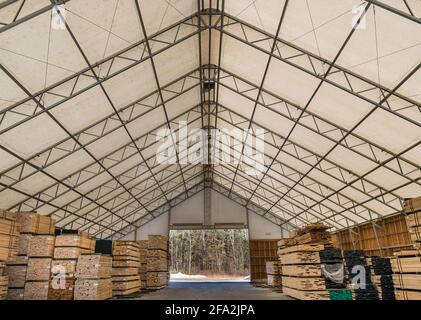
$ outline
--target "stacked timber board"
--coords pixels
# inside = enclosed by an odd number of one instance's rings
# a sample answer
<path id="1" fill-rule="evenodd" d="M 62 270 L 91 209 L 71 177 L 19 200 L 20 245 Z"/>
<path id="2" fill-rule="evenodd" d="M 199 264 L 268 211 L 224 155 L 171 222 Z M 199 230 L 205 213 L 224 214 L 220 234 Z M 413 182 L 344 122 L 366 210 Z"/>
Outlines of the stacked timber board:
<path id="1" fill-rule="evenodd" d="M 147 275 L 147 260 L 148 244 L 148 240 L 139 240 L 135 242 L 137 242 L 139 246 L 140 257 L 139 274 L 141 282 L 141 289 L 146 289 Z"/>
<path id="2" fill-rule="evenodd" d="M 81 254 L 90 254 L 94 253 L 95 247 L 95 241 L 86 233 L 65 233 L 56 237 L 49 288 L 48 299 L 51 300 L 73 300 L 75 283 L 76 279 L 75 277 L 77 261 Z"/>
<path id="3" fill-rule="evenodd" d="M 376 285 L 373 282 L 371 276 L 371 271 L 366 258 L 362 250 L 344 250 L 343 253 L 347 275 L 348 285 L 351 290 L 352 290 L 354 299 L 357 300 L 379 300 L 379 296 Z"/>
<path id="4" fill-rule="evenodd" d="M 294 298 L 301 300 L 329 300 L 329 289 L 339 289 L 344 288 L 343 277 L 336 283 L 326 276 L 327 271 L 331 272 L 332 267 L 336 274 L 340 275 L 343 268 L 342 260 L 340 250 L 331 248 L 323 244 L 302 244 L 288 247 L 280 247 L 278 250 L 279 259 L 282 266 L 282 288 L 284 293 Z"/>
<path id="5" fill-rule="evenodd" d="M 15 260 L 17 256 L 20 227 L 19 223 L 16 220 L 17 217 L 15 213 L 7 212 L 9 211 L 0 210 L 0 300 L 6 299 L 8 292 L 8 285 L 9 279 L 6 273 L 6 262 L 11 260 Z"/>
<path id="6" fill-rule="evenodd" d="M 395 257 L 391 259 L 391 263 L 393 272 L 393 281 L 395 289 L 396 300 L 421 300 L 421 250 L 417 250 L 405 250 L 394 253 Z"/>
<path id="7" fill-rule="evenodd" d="M 393 273 L 390 258 L 373 257 L 367 258 L 367 262 L 370 268 L 372 280 L 376 287 L 380 300 L 395 300 L 395 291 L 393 283 Z"/>
<path id="8" fill-rule="evenodd" d="M 282 267 L 279 261 L 268 261 L 267 260 L 266 265 L 267 283 L 269 287 L 280 288 L 282 287 Z"/>
<path id="9" fill-rule="evenodd" d="M 49 260 L 51 263 L 52 251 L 54 244 L 55 221 L 47 216 L 43 216 L 36 213 L 28 212 L 16 213 L 16 220 L 21 224 L 20 235 L 18 245 L 18 255 L 14 260 L 7 263 L 6 271 L 9 277 L 8 299 L 11 300 L 47 300 L 48 288 L 45 287 L 48 280 L 39 280 L 46 274 L 49 267 Z M 30 272 L 28 275 L 28 268 Z"/>
<path id="10" fill-rule="evenodd" d="M 112 257 L 99 254 L 83 254 L 78 259 L 76 270 L 76 278 L 74 290 L 74 300 L 104 300 L 112 298 L 112 282 L 111 278 L 112 264 Z"/>
<path id="11" fill-rule="evenodd" d="M 48 300 L 48 292 L 51 270 L 52 259 L 54 251 L 55 237 L 51 235 L 33 235 L 29 241 L 28 256 L 28 261 L 25 285 L 24 294 L 24 300 Z"/>
<path id="12" fill-rule="evenodd" d="M 420 248 L 421 246 L 421 197 L 410 199 L 405 199 L 404 204 L 404 209 L 407 216 L 407 224 L 409 228 L 410 237 L 415 247 Z"/>
<path id="13" fill-rule="evenodd" d="M 113 296 L 121 296 L 131 294 L 139 291 L 141 287 L 141 282 L 139 273 L 140 261 L 140 257 L 139 244 L 134 241 L 115 241 L 113 245 L 113 257 L 112 280 L 112 286 Z"/>
<path id="14" fill-rule="evenodd" d="M 147 269 L 146 283 L 147 289 L 160 289 L 164 287 L 168 284 L 169 279 L 168 256 L 168 238 L 164 236 L 158 235 L 149 235 L 148 240 L 147 261 L 146 265 Z"/>

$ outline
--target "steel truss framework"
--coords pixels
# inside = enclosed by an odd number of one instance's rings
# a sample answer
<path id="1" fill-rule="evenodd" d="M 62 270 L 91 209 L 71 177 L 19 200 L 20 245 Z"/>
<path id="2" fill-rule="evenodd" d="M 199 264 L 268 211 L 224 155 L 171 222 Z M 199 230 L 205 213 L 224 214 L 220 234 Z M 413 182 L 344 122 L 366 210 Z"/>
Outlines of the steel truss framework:
<path id="1" fill-rule="evenodd" d="M 5 145 L 0 145 L 0 150 L 18 161 L 0 171 L 0 195 L 9 191 L 20 196 L 6 209 L 46 212 L 57 220 L 59 226 L 84 230 L 100 238 L 120 238 L 167 212 L 173 207 L 209 187 L 286 230 L 308 222 L 322 221 L 339 230 L 402 211 L 400 190 L 408 186 L 421 187 L 421 172 L 419 164 L 409 159 L 408 154 L 420 146 L 421 139 L 398 153 L 355 132 L 378 109 L 419 129 L 421 122 L 421 104 L 416 100 L 402 95 L 398 90 L 419 71 L 421 64 L 413 67 L 395 87 L 390 89 L 341 66 L 338 61 L 370 7 L 377 7 L 412 23 L 421 24 L 416 8 L 406 1 L 393 7 L 380 1 L 365 1 L 364 12 L 343 42 L 334 59 L 330 61 L 279 37 L 290 1 L 286 1 L 274 35 L 227 13 L 225 1 L 197 1 L 197 12 L 153 34 L 148 34 L 141 6 L 133 0 L 142 39 L 98 61 L 91 61 L 57 6 L 71 1 L 51 1 L 50 5 L 27 8 L 27 1 L 9 0 L 0 4 L 0 13 L 10 9 L 12 13 L 6 21 L 0 20 L 0 34 L 5 33 L 53 10 L 64 22 L 66 30 L 86 65 L 83 69 L 34 93 L 6 66 L 0 63 L 0 73 L 26 94 L 25 98 L 0 109 L 0 137 L 41 117 L 47 117 L 65 132 L 65 137 L 29 156 L 25 156 Z M 157 138 L 161 129 L 171 129 L 178 134 L 180 120 L 188 127 L 206 129 L 211 140 L 211 128 L 247 129 L 249 134 L 255 134 L 258 128 L 264 128 L 265 134 L 260 138 L 268 151 L 263 158 L 264 173 L 255 177 L 246 174 L 244 148 L 256 149 L 244 140 L 232 139 L 241 146 L 241 152 L 229 145 L 235 163 L 207 164 L 182 164 L 189 154 L 180 155 L 176 150 L 173 164 L 161 165 L 154 156 L 159 145 Z M 328 84 L 371 105 L 371 110 L 352 126 L 346 128 L 308 109 L 323 84 Z M 265 83 L 271 61 L 279 61 L 319 81 L 307 104 L 299 104 L 267 89 Z M 77 131 L 71 131 L 53 113 L 65 104 L 75 100 L 91 90 L 100 90 L 113 112 Z M 116 104 L 106 87 L 107 82 L 135 68 L 146 64 L 151 65 L 155 90 L 124 106 Z M 259 85 L 222 65 L 224 39 L 230 39 L 265 55 L 267 62 Z M 156 63 L 157 56 L 197 38 L 199 62 L 196 68 L 167 83 L 161 82 Z M 292 126 L 287 134 L 281 134 L 261 123 L 255 116 L 257 109 L 267 110 L 290 122 Z M 338 148 L 369 163 L 369 169 L 362 173 L 354 172 L 351 168 L 330 159 L 329 155 Z M 304 129 L 330 146 L 327 152 L 314 150 L 292 138 L 298 129 Z M 246 117 L 231 106 L 223 104 L 223 96 L 226 92 L 253 105 L 251 116 Z M 130 126 L 147 121 L 158 109 L 165 115 L 164 120 L 142 134 L 134 134 Z M 125 143 L 98 156 L 94 151 L 119 132 L 125 132 Z M 378 170 L 384 170 L 400 179 L 398 184 L 387 188 L 370 177 Z M 77 162 L 80 155 L 90 160 L 59 177 L 53 170 L 64 163 Z M 184 109 L 174 113 L 169 106 L 180 99 L 197 94 L 201 95 Z M 208 144 L 209 160 L 222 160 L 227 149 Z M 35 192 L 28 192 L 24 185 L 43 178 L 46 184 Z M 173 147 L 189 141 L 174 141 L 171 135 Z"/>

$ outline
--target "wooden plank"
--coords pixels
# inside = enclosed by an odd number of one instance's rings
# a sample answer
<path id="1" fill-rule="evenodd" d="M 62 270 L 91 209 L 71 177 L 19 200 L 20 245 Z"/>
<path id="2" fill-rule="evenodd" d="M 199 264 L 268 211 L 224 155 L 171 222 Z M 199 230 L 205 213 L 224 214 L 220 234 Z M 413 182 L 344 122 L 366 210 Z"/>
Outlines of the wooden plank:
<path id="1" fill-rule="evenodd" d="M 329 296 L 327 291 L 303 291 L 290 288 L 283 286 L 282 291 L 283 289 L 283 293 L 293 298 L 300 300 L 329 300 Z"/>
<path id="2" fill-rule="evenodd" d="M 60 281 L 52 280 L 50 281 L 50 285 L 48 293 L 48 300 L 73 300 L 74 296 L 75 279 L 73 278 L 67 278 L 64 280 L 60 279 Z"/>
<path id="3" fill-rule="evenodd" d="M 420 272 L 421 274 L 421 256 L 417 257 L 410 257 L 392 258 L 391 261 L 392 269 L 394 273 L 413 273 Z"/>
<path id="4" fill-rule="evenodd" d="M 167 285 L 168 275 L 168 273 L 164 272 L 147 272 L 147 278 L 146 280 L 147 284 L 147 288 L 153 288 L 165 286 Z"/>
<path id="5" fill-rule="evenodd" d="M 394 274 L 393 276 L 393 280 L 395 288 L 414 290 L 416 290 L 421 291 L 421 274 Z"/>
<path id="6" fill-rule="evenodd" d="M 52 258 L 29 258 L 28 263 L 26 278 L 27 281 L 47 281 L 50 279 Z"/>
<path id="7" fill-rule="evenodd" d="M 7 296 L 7 300 L 24 300 L 24 288 L 20 288 L 16 289 L 12 288 L 8 288 Z"/>
<path id="8" fill-rule="evenodd" d="M 408 227 L 414 227 L 421 226 L 421 209 L 420 211 L 410 214 L 408 214 L 407 219 Z"/>
<path id="9" fill-rule="evenodd" d="M 86 255 L 81 255 L 78 259 L 76 271 L 76 279 L 103 279 L 111 277 L 112 263 L 112 257 L 106 256 L 99 254 L 88 254 Z"/>
<path id="10" fill-rule="evenodd" d="M 309 277 L 304 278 L 302 277 L 296 277 L 282 276 L 282 284 L 287 287 L 299 290 L 305 290 L 313 291 L 322 290 L 326 290 L 325 280 L 324 279 L 319 277 L 315 278 Z"/>
<path id="11" fill-rule="evenodd" d="M 395 294 L 396 300 L 421 300 L 421 291 L 402 290 L 395 290 Z"/>
<path id="12" fill-rule="evenodd" d="M 49 281 L 40 281 L 28 282 L 28 280 L 25 284 L 24 295 L 24 300 L 48 300 Z"/>
<path id="13" fill-rule="evenodd" d="M 76 259 L 74 260 L 53 260 L 52 263 L 52 274 L 57 273 L 62 273 L 64 270 L 64 273 L 68 275 L 71 274 L 73 274 L 72 275 L 76 273 L 76 269 L 77 261 Z"/>
<path id="14" fill-rule="evenodd" d="M 149 235 L 148 238 L 148 247 L 149 251 L 151 249 L 157 250 L 155 249 L 161 250 L 168 251 L 168 237 L 160 235 Z"/>
<path id="15" fill-rule="evenodd" d="M 89 237 L 85 234 L 80 235 L 76 234 L 77 235 L 69 234 L 64 234 L 56 237 L 56 241 L 55 246 L 58 247 L 72 247 L 89 250 L 94 253 L 95 247 L 95 240 Z"/>
<path id="16" fill-rule="evenodd" d="M 403 203 L 404 209 L 407 213 L 408 213 L 421 210 L 421 197 L 416 197 L 418 198 L 405 199 Z"/>
<path id="17" fill-rule="evenodd" d="M 135 275 L 139 274 L 139 268 L 135 268 L 131 267 L 129 268 L 112 268 L 112 273 L 111 273 L 113 277 L 116 276 L 126 276 Z"/>
<path id="18" fill-rule="evenodd" d="M 50 217 L 41 215 L 36 213 L 26 212 L 20 212 L 17 217 L 17 222 L 20 222 L 21 227 L 20 233 L 27 233 L 43 235 L 54 235 L 55 229 L 55 220 L 51 219 Z"/>
<path id="19" fill-rule="evenodd" d="M 311 264 L 307 265 L 286 265 L 282 266 L 282 274 L 286 276 L 299 277 L 321 277 L 322 273 L 320 264 L 314 265 L 309 265 Z"/>
<path id="20" fill-rule="evenodd" d="M 80 255 L 93 253 L 93 251 L 89 249 L 84 249 L 73 247 L 55 247 L 54 252 L 54 259 L 60 260 L 67 259 L 78 259 Z"/>
<path id="21" fill-rule="evenodd" d="M 304 264 L 320 264 L 320 259 L 319 252 L 292 252 L 294 253 L 285 254 L 281 256 L 280 261 L 282 265 Z"/>
<path id="22" fill-rule="evenodd" d="M 111 277 L 106 279 L 77 279 L 75 283 L 74 296 L 74 300 L 104 300 L 112 298 L 112 286 Z"/>
<path id="23" fill-rule="evenodd" d="M 32 234 L 20 234 L 18 242 L 18 255 L 28 255 L 29 245 L 30 245 L 30 241 L 33 236 Z"/>
<path id="24" fill-rule="evenodd" d="M 9 278 L 8 288 L 24 288 L 26 279 L 27 267 L 26 265 L 12 266 L 10 266 L 10 265 L 6 267 L 6 273 Z"/>
<path id="25" fill-rule="evenodd" d="M 28 251 L 28 256 L 31 257 L 48 257 L 52 258 L 54 253 L 55 238 L 54 236 L 46 235 L 35 235 L 30 239 Z"/>
<path id="26" fill-rule="evenodd" d="M 19 223 L 18 222 L 4 219 L 0 219 L 0 234 L 6 235 L 19 236 L 21 228 Z"/>
<path id="27" fill-rule="evenodd" d="M 305 244 L 303 245 L 297 245 L 285 248 L 279 248 L 277 252 L 279 254 L 277 255 L 282 255 L 295 252 L 319 252 L 325 249 L 326 248 L 324 244 Z"/>

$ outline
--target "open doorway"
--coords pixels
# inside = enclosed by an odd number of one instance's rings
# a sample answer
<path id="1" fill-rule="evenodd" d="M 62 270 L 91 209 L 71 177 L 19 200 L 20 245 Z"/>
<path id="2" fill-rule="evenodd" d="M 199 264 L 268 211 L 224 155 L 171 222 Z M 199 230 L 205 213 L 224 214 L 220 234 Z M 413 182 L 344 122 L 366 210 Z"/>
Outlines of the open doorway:
<path id="1" fill-rule="evenodd" d="M 196 281 L 212 282 L 231 281 L 246 282 L 250 281 L 249 235 L 247 229 L 214 229 L 210 230 L 170 230 L 171 282 Z"/>

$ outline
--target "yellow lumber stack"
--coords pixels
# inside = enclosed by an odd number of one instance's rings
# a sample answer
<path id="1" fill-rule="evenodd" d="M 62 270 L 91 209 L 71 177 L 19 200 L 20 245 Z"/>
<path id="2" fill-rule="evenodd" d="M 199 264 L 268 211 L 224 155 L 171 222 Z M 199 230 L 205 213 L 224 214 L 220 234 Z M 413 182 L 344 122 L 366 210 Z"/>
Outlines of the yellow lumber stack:
<path id="1" fill-rule="evenodd" d="M 146 289 L 147 273 L 147 260 L 148 244 L 148 240 L 139 240 L 135 242 L 137 242 L 139 246 L 140 255 L 140 259 L 139 274 L 141 282 L 141 290 Z"/>
<path id="2" fill-rule="evenodd" d="M 395 289 L 395 295 L 397 300 L 421 300 L 421 250 L 417 250 L 405 250 L 394 253 L 395 257 L 391 259 L 391 263 L 393 272 L 393 282 Z"/>
<path id="3" fill-rule="evenodd" d="M 48 300 L 72 300 L 74 296 L 74 291 L 76 278 L 75 277 L 77 261 L 81 254 L 93 254 L 95 251 L 95 241 L 86 233 L 82 233 L 78 234 L 63 234 L 56 237 L 52 266 Z"/>
<path id="4" fill-rule="evenodd" d="M 139 244 L 134 241 L 115 241 L 113 244 L 113 261 L 112 276 L 113 296 L 121 296 L 131 294 L 140 291 L 141 283 L 139 272 L 140 264 L 140 257 Z"/>
<path id="5" fill-rule="evenodd" d="M 18 244 L 20 232 L 20 224 L 16 221 L 17 215 L 14 213 L 2 210 L 0 210 L 0 300 L 6 299 L 8 292 L 8 283 L 9 279 L 7 275 L 6 267 L 5 263 L 14 259 L 15 261 L 18 250 Z"/>
<path id="6" fill-rule="evenodd" d="M 268 261 L 266 262 L 266 266 L 267 282 L 268 286 L 276 288 L 281 288 L 282 286 L 282 267 L 280 263 L 280 261 Z"/>
<path id="7" fill-rule="evenodd" d="M 147 272 L 146 283 L 148 289 L 160 289 L 168 285 L 169 278 L 168 257 L 168 239 L 166 236 L 158 235 L 149 235 L 148 239 L 147 262 Z"/>
<path id="8" fill-rule="evenodd" d="M 112 263 L 112 259 L 111 257 L 98 254 L 83 254 L 78 259 L 76 271 L 76 279 L 74 291 L 74 300 L 104 300 L 112 298 L 112 283 L 111 279 Z"/>

